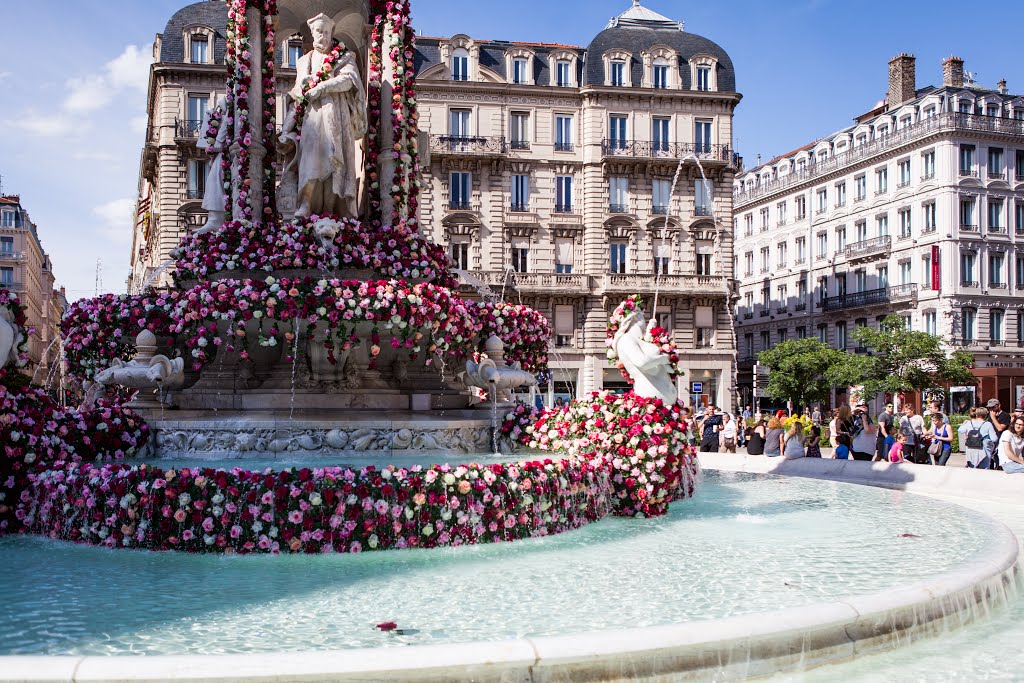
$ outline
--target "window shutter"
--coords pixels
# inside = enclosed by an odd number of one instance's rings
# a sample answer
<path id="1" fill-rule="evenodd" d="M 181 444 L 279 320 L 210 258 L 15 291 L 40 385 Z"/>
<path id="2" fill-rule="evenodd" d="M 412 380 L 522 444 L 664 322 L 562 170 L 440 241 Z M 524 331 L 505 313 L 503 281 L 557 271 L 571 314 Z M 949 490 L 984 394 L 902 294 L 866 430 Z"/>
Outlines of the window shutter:
<path id="1" fill-rule="evenodd" d="M 696 306 L 695 322 L 695 326 L 699 328 L 711 328 L 715 327 L 714 322 L 714 307 Z"/>
<path id="2" fill-rule="evenodd" d="M 555 318 L 554 333 L 558 336 L 572 336 L 574 329 L 574 306 L 570 305 L 557 305 L 555 308 Z"/>

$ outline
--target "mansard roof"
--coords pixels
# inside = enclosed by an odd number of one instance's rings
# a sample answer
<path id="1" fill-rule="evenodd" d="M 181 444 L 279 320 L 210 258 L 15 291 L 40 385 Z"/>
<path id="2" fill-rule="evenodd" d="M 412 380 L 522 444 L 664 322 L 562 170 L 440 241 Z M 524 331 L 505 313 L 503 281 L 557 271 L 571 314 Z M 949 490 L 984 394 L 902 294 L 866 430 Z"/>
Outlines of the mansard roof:
<path id="1" fill-rule="evenodd" d="M 214 31 L 214 63 L 223 64 L 226 48 L 227 4 L 220 0 L 205 0 L 184 7 L 176 12 L 169 20 L 161 36 L 161 49 L 158 61 L 166 63 L 182 63 L 186 61 L 184 34 L 185 29 L 197 27 L 205 27 Z"/>

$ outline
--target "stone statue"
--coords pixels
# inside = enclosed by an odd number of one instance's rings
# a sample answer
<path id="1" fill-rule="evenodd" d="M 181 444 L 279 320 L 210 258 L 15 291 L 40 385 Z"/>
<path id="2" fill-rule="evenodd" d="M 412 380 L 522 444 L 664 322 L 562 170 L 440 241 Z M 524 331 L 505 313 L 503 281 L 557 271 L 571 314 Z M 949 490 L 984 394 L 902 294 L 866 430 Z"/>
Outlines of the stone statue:
<path id="1" fill-rule="evenodd" d="M 288 93 L 293 103 L 285 120 L 280 142 L 285 160 L 280 202 L 284 207 L 294 195 L 295 217 L 330 214 L 348 217 L 357 217 L 359 189 L 357 170 L 362 163 L 357 157 L 358 143 L 367 132 L 367 101 L 364 86 L 353 55 L 341 45 L 333 46 L 334 21 L 321 13 L 307 22 L 312 32 L 314 50 L 298 59 L 295 87 Z M 326 61 L 331 58 L 337 59 L 320 78 Z M 297 114 L 296 105 L 303 107 L 301 119 Z"/>
<path id="2" fill-rule="evenodd" d="M 202 208 L 207 210 L 208 218 L 205 224 L 193 234 L 202 234 L 215 231 L 224 224 L 226 215 L 225 207 L 224 176 L 222 168 L 223 152 L 226 146 L 230 127 L 224 119 L 227 106 L 225 97 L 221 95 L 215 108 L 206 112 L 202 122 L 197 148 L 205 150 L 212 155 L 206 177 Z M 215 114 L 220 125 L 212 145 L 205 135 Z"/>
<path id="3" fill-rule="evenodd" d="M 20 363 L 18 348 L 25 338 L 24 332 L 15 322 L 11 310 L 6 306 L 0 306 L 0 370 L 8 365 L 16 368 Z"/>
<path id="4" fill-rule="evenodd" d="M 668 405 L 674 404 L 678 399 L 678 394 L 671 372 L 671 360 L 657 345 L 644 339 L 646 321 L 642 311 L 636 310 L 623 320 L 613 339 L 612 347 L 623 366 L 634 382 L 633 390 L 636 395 L 646 398 L 658 398 Z"/>
<path id="5" fill-rule="evenodd" d="M 485 351 L 487 356 L 478 363 L 471 360 L 466 362 L 466 370 L 459 376 L 468 388 L 474 387 L 482 389 L 489 394 L 493 390 L 493 399 L 500 408 L 512 405 L 514 401 L 511 391 L 517 387 L 537 385 L 537 378 L 532 374 L 523 370 L 518 362 L 508 366 L 504 361 L 504 344 L 499 337 L 492 335 L 485 343 Z M 491 404 L 481 401 L 479 405 L 486 406 Z"/>
<path id="6" fill-rule="evenodd" d="M 185 384 L 184 369 L 184 362 L 182 358 L 170 359 L 163 355 L 155 355 L 157 337 L 148 330 L 143 330 L 136 338 L 137 353 L 131 361 L 126 362 L 115 358 L 110 367 L 96 374 L 95 382 L 103 386 L 117 385 L 141 390 L 129 405 L 134 408 L 149 408 L 158 407 L 165 402 L 162 396 L 155 396 L 160 392 L 181 388 Z"/>

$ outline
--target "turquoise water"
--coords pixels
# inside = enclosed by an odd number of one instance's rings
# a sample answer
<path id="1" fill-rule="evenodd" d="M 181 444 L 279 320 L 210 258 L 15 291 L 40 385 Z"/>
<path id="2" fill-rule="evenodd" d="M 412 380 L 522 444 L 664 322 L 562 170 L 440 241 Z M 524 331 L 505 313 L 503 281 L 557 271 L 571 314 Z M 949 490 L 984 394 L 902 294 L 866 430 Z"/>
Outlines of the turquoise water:
<path id="1" fill-rule="evenodd" d="M 210 654 L 337 649 L 502 639 L 677 623 L 792 607 L 903 585 L 925 566 L 936 573 L 963 563 L 984 550 L 993 522 L 975 511 L 904 493 L 828 482 L 708 472 L 694 500 L 674 503 L 669 516 L 653 520 L 608 519 L 560 536 L 487 546 L 323 556 L 205 556 L 100 549 L 29 537 L 0 539 L 0 564 L 6 571 L 0 586 L 0 654 Z M 374 625 L 394 621 L 399 629 L 382 633 Z"/>

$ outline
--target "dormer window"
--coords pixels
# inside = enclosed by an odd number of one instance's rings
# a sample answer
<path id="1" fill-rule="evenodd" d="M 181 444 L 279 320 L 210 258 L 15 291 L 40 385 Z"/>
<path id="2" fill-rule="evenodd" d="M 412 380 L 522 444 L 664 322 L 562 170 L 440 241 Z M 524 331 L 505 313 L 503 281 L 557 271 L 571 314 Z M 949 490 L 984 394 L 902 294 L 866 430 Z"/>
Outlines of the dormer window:
<path id="1" fill-rule="evenodd" d="M 512 82 L 515 84 L 528 84 L 528 74 L 527 70 L 528 66 L 528 60 L 523 57 L 517 57 L 512 60 L 512 67 L 513 75 Z"/>
<path id="2" fill-rule="evenodd" d="M 451 68 L 453 80 L 458 81 L 469 81 L 469 51 L 463 48 L 459 48 L 454 51 L 452 58 L 452 64 Z"/>
<path id="3" fill-rule="evenodd" d="M 656 89 L 668 89 L 669 67 L 668 60 L 663 58 L 659 58 L 654 62 L 653 69 L 653 87 Z"/>
<path id="4" fill-rule="evenodd" d="M 696 89 L 699 91 L 710 91 L 711 71 L 710 66 L 698 66 L 696 70 Z"/>
<path id="5" fill-rule="evenodd" d="M 614 86 L 620 87 L 624 85 L 625 77 L 625 61 L 613 61 L 611 64 L 611 85 Z"/>
<path id="6" fill-rule="evenodd" d="M 303 53 L 302 45 L 301 41 L 293 40 L 288 43 L 286 56 L 287 62 L 286 61 L 287 67 L 293 69 L 297 68 L 297 64 Z"/>
<path id="7" fill-rule="evenodd" d="M 556 85 L 559 87 L 571 87 L 570 68 L 570 62 L 566 60 L 558 60 L 556 63 Z"/>
<path id="8" fill-rule="evenodd" d="M 196 64 L 204 64 L 208 63 L 209 49 L 209 39 L 207 35 L 196 33 L 191 35 L 191 63 Z"/>

